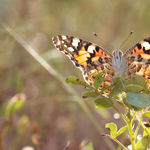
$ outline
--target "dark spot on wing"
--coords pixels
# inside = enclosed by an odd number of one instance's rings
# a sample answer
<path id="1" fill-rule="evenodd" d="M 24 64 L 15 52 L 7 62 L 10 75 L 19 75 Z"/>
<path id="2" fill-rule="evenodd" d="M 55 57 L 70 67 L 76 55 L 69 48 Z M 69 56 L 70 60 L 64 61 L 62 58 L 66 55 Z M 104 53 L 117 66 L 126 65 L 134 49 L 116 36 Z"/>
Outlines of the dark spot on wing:
<path id="1" fill-rule="evenodd" d="M 139 44 L 137 45 L 138 49 L 141 49 L 142 48 L 141 44 Z"/>
<path id="2" fill-rule="evenodd" d="M 77 50 L 81 50 L 82 45 L 80 44 L 82 43 L 78 43 Z"/>
<path id="3" fill-rule="evenodd" d="M 150 50 L 145 50 L 145 47 L 143 47 L 143 52 L 147 54 L 150 54 Z"/>
<path id="4" fill-rule="evenodd" d="M 88 80 L 88 77 L 85 77 L 86 80 Z"/>
<path id="5" fill-rule="evenodd" d="M 150 64 L 150 59 L 146 60 L 149 61 L 145 64 Z"/>
<path id="6" fill-rule="evenodd" d="M 101 65 L 100 67 L 103 71 L 104 69 L 104 65 Z"/>
<path id="7" fill-rule="evenodd" d="M 90 57 L 92 58 L 95 57 L 95 51 L 92 52 L 94 53 L 90 53 Z"/>
<path id="8" fill-rule="evenodd" d="M 74 64 L 76 65 L 74 66 L 79 67 L 79 64 L 77 63 Z"/>
<path id="9" fill-rule="evenodd" d="M 90 63 L 91 63 L 91 58 L 86 58 L 89 59 L 85 62 Z"/>
<path id="10" fill-rule="evenodd" d="M 147 40 L 147 38 L 142 41 L 144 41 L 148 42 L 150 45 L 150 36 Z"/>
<path id="11" fill-rule="evenodd" d="M 106 63 L 108 63 L 108 58 L 106 57 L 104 58 Z"/>
<path id="12" fill-rule="evenodd" d="M 98 60 L 101 64 L 103 60 L 104 59 L 100 58 Z"/>
<path id="13" fill-rule="evenodd" d="M 150 79 L 150 77 L 148 76 L 145 78 Z"/>
<path id="14" fill-rule="evenodd" d="M 100 47 L 96 46 L 96 51 L 99 52 L 99 48 Z"/>
<path id="15" fill-rule="evenodd" d="M 88 49 L 88 47 L 93 43 L 88 42 L 90 43 L 86 43 L 85 48 L 86 52 Z"/>
<path id="16" fill-rule="evenodd" d="M 142 55 L 138 55 L 138 60 L 136 61 L 140 62 L 144 59 L 140 56 Z"/>
<path id="17" fill-rule="evenodd" d="M 142 64 L 139 64 L 137 68 L 137 72 L 139 72 L 141 70 L 142 66 Z"/>

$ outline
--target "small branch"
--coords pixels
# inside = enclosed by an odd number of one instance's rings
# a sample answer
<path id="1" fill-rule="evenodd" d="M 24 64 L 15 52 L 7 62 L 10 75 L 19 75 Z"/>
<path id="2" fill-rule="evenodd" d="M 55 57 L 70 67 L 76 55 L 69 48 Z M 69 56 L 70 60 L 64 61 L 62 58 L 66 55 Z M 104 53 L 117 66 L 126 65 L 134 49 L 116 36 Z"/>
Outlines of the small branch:
<path id="1" fill-rule="evenodd" d="M 107 134 L 103 134 L 101 135 L 109 138 L 116 142 L 118 145 L 121 145 L 119 146 L 123 148 L 123 150 L 128 150 L 128 148 L 127 148 L 119 141 L 115 138 L 114 138 Z"/>
<path id="2" fill-rule="evenodd" d="M 113 107 L 124 120 L 126 123 L 127 121 L 127 120 L 123 114 L 113 105 Z"/>
<path id="3" fill-rule="evenodd" d="M 143 120 L 143 116 L 144 118 L 143 114 L 148 111 L 148 110 L 150 107 L 149 105 L 144 111 L 142 115 L 141 119 L 137 116 L 136 115 L 138 122 L 139 120 L 139 122 L 135 131 L 134 137 L 135 136 L 136 137 L 138 133 L 140 126 L 141 125 L 144 129 L 145 127 L 142 122 Z"/>

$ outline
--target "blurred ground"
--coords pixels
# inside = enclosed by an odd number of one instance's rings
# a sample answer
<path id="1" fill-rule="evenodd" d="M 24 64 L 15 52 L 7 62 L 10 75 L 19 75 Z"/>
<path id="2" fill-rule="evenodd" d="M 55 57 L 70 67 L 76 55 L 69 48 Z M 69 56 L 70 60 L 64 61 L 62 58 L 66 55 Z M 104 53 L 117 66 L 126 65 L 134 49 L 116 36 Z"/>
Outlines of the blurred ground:
<path id="1" fill-rule="evenodd" d="M 100 135 L 89 118 L 80 106 L 74 99 L 73 95 L 67 92 L 61 83 L 53 76 L 46 71 L 1 25 L 0 32 L 0 75 L 1 79 L 0 94 L 0 106 L 1 128 L 6 118 L 4 114 L 7 103 L 16 93 L 24 93 L 26 97 L 25 105 L 15 115 L 11 124 L 11 128 L 5 131 L 1 136 L 1 143 L 3 146 L 2 150 L 19 150 L 26 146 L 32 146 L 36 149 L 41 149 L 31 140 L 34 133 L 39 133 L 42 140 L 42 150 L 63 150 L 69 139 L 71 142 L 70 150 L 76 149 L 83 139 L 87 138 L 93 142 L 95 150 L 105 149 L 105 150 L 109 149 L 108 144 L 104 141 L 104 137 Z M 69 76 L 73 75 L 83 79 L 80 70 L 74 67 L 70 60 L 58 51 L 57 51 L 52 43 L 51 38 L 56 35 L 61 34 L 72 35 L 98 44 L 112 52 L 114 50 L 107 44 L 94 37 L 92 33 L 95 32 L 103 39 L 115 47 L 118 48 L 133 29 L 134 33 L 122 47 L 122 51 L 126 51 L 130 47 L 144 38 L 150 36 L 150 8 L 149 10 L 150 1 L 128 0 L 124 1 L 116 0 L 102 0 L 98 1 L 82 0 L 36 0 L 32 1 L 28 0 L 0 0 L 0 22 L 8 25 L 12 28 L 40 54 L 45 60 L 57 68 L 60 74 L 66 78 Z M 113 117 L 113 110 L 98 110 L 94 107 L 92 99 L 85 99 L 84 101 L 90 109 L 92 114 L 95 116 L 100 126 L 104 129 L 103 133 L 109 133 L 105 128 L 105 124 L 114 121 L 120 128 L 125 124 L 121 119 L 115 120 Z M 85 89 L 79 86 L 73 86 L 78 92 L 80 96 Z M 21 132 L 19 124 L 21 119 L 26 121 Z M 122 137 L 126 146 L 129 144 L 126 137 Z M 113 143 L 117 147 L 117 145 Z"/>

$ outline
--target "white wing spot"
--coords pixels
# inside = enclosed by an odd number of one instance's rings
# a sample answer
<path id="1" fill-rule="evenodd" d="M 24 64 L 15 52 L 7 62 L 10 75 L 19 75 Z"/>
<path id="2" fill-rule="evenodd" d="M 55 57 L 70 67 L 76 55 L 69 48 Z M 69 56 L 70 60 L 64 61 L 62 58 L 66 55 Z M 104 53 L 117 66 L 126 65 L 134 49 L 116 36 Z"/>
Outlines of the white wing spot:
<path id="1" fill-rule="evenodd" d="M 81 41 L 77 38 L 74 38 L 72 44 L 72 45 L 76 47 L 77 45 L 78 47 L 78 43 Z"/>
<path id="2" fill-rule="evenodd" d="M 65 40 L 68 38 L 66 36 L 62 36 L 62 39 Z"/>
<path id="3" fill-rule="evenodd" d="M 95 73 L 95 70 L 90 70 L 91 75 L 92 74 Z"/>
<path id="4" fill-rule="evenodd" d="M 88 47 L 88 52 L 93 53 L 93 51 L 95 48 L 96 47 L 92 45 Z"/>
<path id="5" fill-rule="evenodd" d="M 141 44 L 144 48 L 145 46 L 146 51 L 148 49 L 150 49 L 150 44 L 147 42 L 145 42 Z"/>
<path id="6" fill-rule="evenodd" d="M 60 41 L 63 43 L 64 43 L 64 41 Z"/>
<path id="7" fill-rule="evenodd" d="M 57 43 L 57 45 L 60 45 L 61 44 L 59 40 Z"/>
<path id="8" fill-rule="evenodd" d="M 71 47 L 68 47 L 68 50 L 72 52 L 75 50 Z"/>
<path id="9" fill-rule="evenodd" d="M 67 45 L 64 45 L 64 47 L 67 47 Z"/>

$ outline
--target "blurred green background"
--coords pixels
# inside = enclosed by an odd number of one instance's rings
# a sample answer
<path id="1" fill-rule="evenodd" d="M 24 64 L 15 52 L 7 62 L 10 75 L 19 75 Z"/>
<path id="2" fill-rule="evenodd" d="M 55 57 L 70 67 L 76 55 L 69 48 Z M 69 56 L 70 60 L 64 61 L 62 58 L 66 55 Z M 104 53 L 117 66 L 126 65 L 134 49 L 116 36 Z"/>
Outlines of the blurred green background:
<path id="1" fill-rule="evenodd" d="M 99 127 L 103 129 L 102 133 L 109 133 L 105 128 L 105 124 L 111 122 L 115 122 L 120 129 L 125 123 L 120 119 L 114 119 L 114 113 L 113 109 L 105 110 L 95 108 L 93 104 L 93 99 L 77 99 L 82 96 L 82 92 L 86 91 L 83 87 L 70 85 L 78 92 L 79 97 L 68 92 L 64 85 L 69 87 L 65 82 L 61 83 L 56 77 L 49 73 L 42 67 L 40 63 L 36 61 L 16 39 L 7 32 L 4 27 L 0 24 L 0 82 L 1 80 L 0 92 L 0 149 L 5 150 L 19 150 L 26 146 L 31 146 L 36 149 L 51 150 L 63 150 L 68 141 L 70 141 L 70 150 L 77 149 L 79 145 L 85 138 L 92 141 L 95 150 L 106 149 L 110 149 L 106 140 L 100 134 L 87 114 L 80 105 L 78 101 L 83 101 L 88 107 L 92 114 L 99 124 Z M 81 79 L 83 79 L 81 71 L 75 67 L 67 57 L 58 51 L 57 51 L 52 42 L 52 37 L 59 34 L 71 35 L 96 43 L 101 46 L 112 52 L 113 50 L 110 46 L 92 35 L 95 31 L 101 38 L 117 48 L 118 48 L 133 29 L 134 33 L 122 47 L 123 53 L 134 44 L 149 36 L 150 36 L 150 0 L 139 0 L 77 0 L 0 0 L 0 22 L 11 27 L 16 32 L 30 45 L 37 51 L 41 57 L 58 70 L 58 76 L 61 75 L 65 78 L 72 75 L 76 76 Z M 17 111 L 9 121 L 9 125 L 5 125 L 9 118 L 5 114 L 5 110 L 10 99 L 18 93 L 24 93 L 26 97 L 24 105 L 21 109 Z M 129 143 L 127 133 L 121 138 L 126 147 Z M 36 143 L 33 139 L 34 135 L 38 136 L 41 144 Z M 118 144 L 112 143 L 117 149 Z"/>

